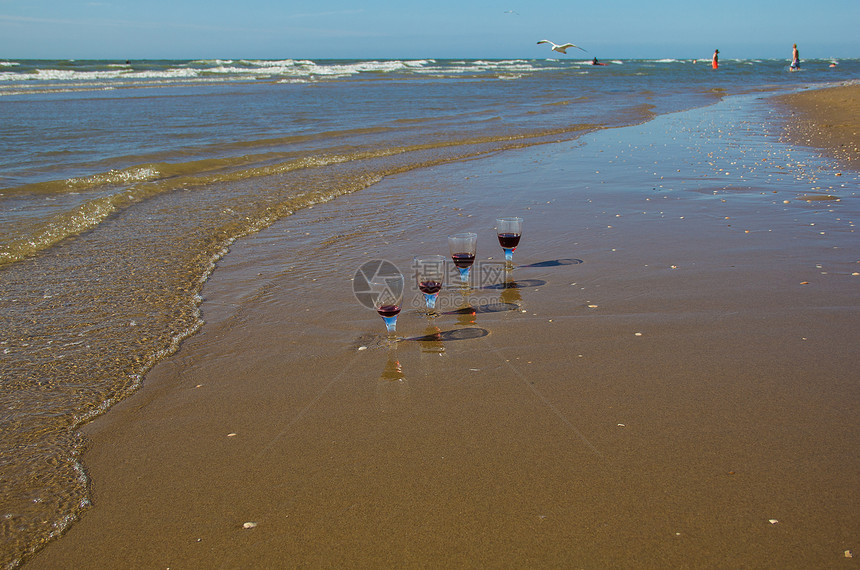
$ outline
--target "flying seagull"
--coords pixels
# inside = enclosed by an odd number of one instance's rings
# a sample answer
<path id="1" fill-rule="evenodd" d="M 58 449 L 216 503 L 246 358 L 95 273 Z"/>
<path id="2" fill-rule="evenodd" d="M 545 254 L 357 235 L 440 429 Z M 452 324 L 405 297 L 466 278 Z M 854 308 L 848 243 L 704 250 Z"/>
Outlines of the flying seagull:
<path id="1" fill-rule="evenodd" d="M 552 45 L 552 50 L 560 53 L 565 54 L 567 49 L 573 47 L 581 50 L 585 52 L 586 50 L 576 45 L 571 43 L 567 43 L 562 45 L 558 45 L 548 40 L 544 40 L 537 41 L 537 45 L 538 44 L 548 43 Z"/>

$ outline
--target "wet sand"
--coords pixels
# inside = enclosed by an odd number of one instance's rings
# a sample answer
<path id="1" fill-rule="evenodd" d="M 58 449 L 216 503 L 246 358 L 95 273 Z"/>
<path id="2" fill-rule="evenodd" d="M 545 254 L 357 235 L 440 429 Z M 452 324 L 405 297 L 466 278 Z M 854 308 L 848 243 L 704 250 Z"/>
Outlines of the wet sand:
<path id="1" fill-rule="evenodd" d="M 90 443 L 83 459 L 91 480 L 93 506 L 69 532 L 31 559 L 28 568 L 376 566 L 633 567 L 836 567 L 846 563 L 845 551 L 860 552 L 860 527 L 857 389 L 860 265 L 856 244 L 858 174 L 763 135 L 762 103 L 722 103 L 714 107 L 659 118 L 645 125 L 592 133 L 573 143 L 548 145 L 392 177 L 368 189 L 298 213 L 234 245 L 204 288 L 203 329 L 148 375 L 141 391 L 84 428 Z M 390 259 L 407 274 L 413 254 L 447 252 L 445 235 L 467 230 L 479 233 L 478 262 L 486 270 L 466 304 L 455 286 L 442 291 L 440 316 L 430 320 L 409 305 L 399 318 L 400 343 L 387 344 L 380 317 L 357 302 L 352 292 L 352 275 L 368 259 Z M 496 271 L 501 253 L 492 228 L 497 214 L 526 218 L 512 274 Z"/>

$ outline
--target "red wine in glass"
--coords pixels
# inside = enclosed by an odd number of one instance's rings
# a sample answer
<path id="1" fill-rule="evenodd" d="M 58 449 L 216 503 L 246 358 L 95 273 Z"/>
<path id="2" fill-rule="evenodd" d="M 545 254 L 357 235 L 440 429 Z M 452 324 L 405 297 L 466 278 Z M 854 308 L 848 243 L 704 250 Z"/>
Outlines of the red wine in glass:
<path id="1" fill-rule="evenodd" d="M 455 266 L 462 269 L 471 267 L 473 264 L 475 259 L 475 255 L 467 253 L 453 253 L 452 256 Z"/>
<path id="2" fill-rule="evenodd" d="M 512 233 L 499 233 L 498 237 L 500 244 L 505 250 L 510 249 L 511 251 L 515 250 L 520 240 L 521 235 Z"/>
<path id="3" fill-rule="evenodd" d="M 376 276 L 370 280 L 371 289 L 375 294 L 375 305 L 378 313 L 383 319 L 390 337 L 394 335 L 396 328 L 397 315 L 401 312 L 401 305 L 404 287 L 404 279 L 403 275 L 398 273 L 394 275 L 380 275 Z"/>
<path id="4" fill-rule="evenodd" d="M 419 290 L 424 294 L 425 304 L 428 311 L 427 315 L 436 315 L 435 306 L 437 297 L 442 288 L 445 272 L 445 267 L 446 257 L 439 255 L 424 255 L 422 256 L 416 256 L 413 261 L 413 266 Z"/>
<path id="5" fill-rule="evenodd" d="M 401 312 L 401 307 L 397 305 L 383 305 L 377 308 L 377 310 L 380 315 L 385 318 L 395 317 Z"/>
<path id="6" fill-rule="evenodd" d="M 504 251 L 506 262 L 512 265 L 512 255 L 519 243 L 521 236 L 523 219 L 519 217 L 505 217 L 496 219 L 497 225 L 497 234 L 500 244 Z"/>
<path id="7" fill-rule="evenodd" d="M 419 283 L 419 289 L 422 293 L 431 295 L 439 292 L 442 287 L 442 283 L 438 281 L 423 281 Z"/>
<path id="8" fill-rule="evenodd" d="M 477 234 L 473 233 L 459 233 L 448 236 L 449 248 L 451 255 L 455 265 L 459 271 L 461 280 L 463 284 L 468 284 L 471 266 L 473 265 L 476 255 L 476 248 Z"/>

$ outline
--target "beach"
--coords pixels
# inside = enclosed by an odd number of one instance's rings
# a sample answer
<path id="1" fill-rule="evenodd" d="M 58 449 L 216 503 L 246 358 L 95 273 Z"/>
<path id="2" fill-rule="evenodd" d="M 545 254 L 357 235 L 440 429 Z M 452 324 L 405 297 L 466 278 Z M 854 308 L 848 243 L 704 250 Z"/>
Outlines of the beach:
<path id="1" fill-rule="evenodd" d="M 797 120 L 788 121 L 788 133 L 792 140 L 800 144 L 821 148 L 857 169 L 860 159 L 860 132 L 856 118 L 860 112 L 856 85 L 847 85 L 828 89 L 797 93 L 782 97 L 781 101 L 797 113 Z"/>
<path id="2" fill-rule="evenodd" d="M 856 145 L 858 89 L 855 85 L 830 90 L 807 90 L 777 102 L 760 93 L 727 97 L 716 104 L 662 114 L 648 121 L 580 133 L 569 140 L 495 152 L 385 176 L 367 187 L 293 212 L 231 243 L 201 288 L 200 327 L 147 373 L 138 391 L 80 428 L 86 443 L 81 458 L 91 503 L 65 533 L 27 560 L 26 568 L 487 566 L 494 567 L 735 567 L 830 568 L 852 563 L 860 551 L 857 367 L 860 275 L 856 225 L 860 211 Z M 451 280 L 439 295 L 439 316 L 425 316 L 410 267 L 414 254 L 448 254 L 445 236 L 466 230 L 479 234 L 472 286 L 465 290 Z M 354 293 L 356 271 L 372 260 L 388 260 L 402 271 L 408 282 L 395 342 L 386 337 L 381 317 L 359 303 Z M 523 238 L 507 272 L 493 226 L 502 214 L 524 217 Z M 789 105 L 803 131 L 787 129 L 784 104 Z"/>

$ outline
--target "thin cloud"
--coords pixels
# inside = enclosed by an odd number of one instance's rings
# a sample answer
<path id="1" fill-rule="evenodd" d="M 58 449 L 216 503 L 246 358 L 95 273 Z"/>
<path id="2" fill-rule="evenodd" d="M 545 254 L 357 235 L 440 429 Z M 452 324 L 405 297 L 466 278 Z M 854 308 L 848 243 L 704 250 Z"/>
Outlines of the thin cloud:
<path id="1" fill-rule="evenodd" d="M 36 23 L 65 24 L 76 23 L 79 21 L 44 18 L 40 18 L 17 16 L 13 16 L 0 14 L 0 20 L 15 22 Z"/>
<path id="2" fill-rule="evenodd" d="M 174 28 L 206 31 L 229 32 L 253 32 L 258 33 L 271 31 L 270 30 L 229 27 L 225 26 L 214 26 L 170 21 L 158 22 L 95 19 L 91 18 L 83 19 L 66 19 L 17 16 L 0 14 L 0 21 L 35 24 L 42 24 L 80 26 L 117 27 L 147 29 L 160 28 Z M 317 18 L 360 14 L 366 11 L 362 9 L 347 10 L 287 15 L 288 19 L 309 18 Z M 328 31 L 337 35 L 363 36 L 367 34 L 329 30 Z M 104 4 L 92 1 L 91 6 L 108 6 L 111 4 Z"/>
<path id="3" fill-rule="evenodd" d="M 312 13 L 298 14 L 292 14 L 285 16 L 288 18 L 310 18 L 325 17 L 360 14 L 366 11 L 363 9 L 355 9 L 351 10 L 332 11 Z"/>
<path id="4" fill-rule="evenodd" d="M 179 28 L 206 31 L 232 32 L 241 31 L 260 31 L 247 29 L 243 30 L 232 27 L 213 26 L 169 21 L 156 22 L 118 20 L 80 19 L 66 19 L 42 18 L 4 15 L 0 14 L 0 21 L 36 24 L 54 24 L 84 27 L 114 27 L 148 29 Z"/>

